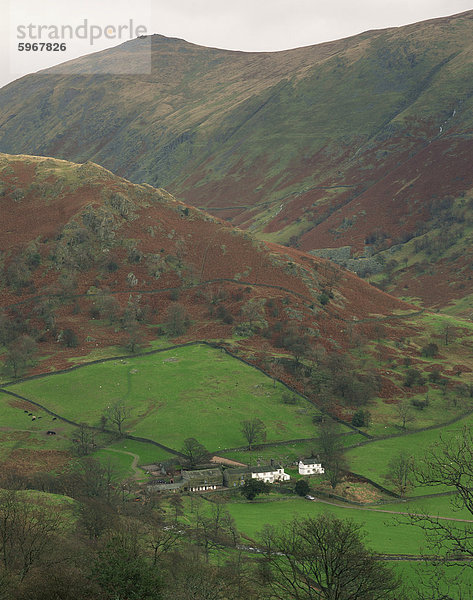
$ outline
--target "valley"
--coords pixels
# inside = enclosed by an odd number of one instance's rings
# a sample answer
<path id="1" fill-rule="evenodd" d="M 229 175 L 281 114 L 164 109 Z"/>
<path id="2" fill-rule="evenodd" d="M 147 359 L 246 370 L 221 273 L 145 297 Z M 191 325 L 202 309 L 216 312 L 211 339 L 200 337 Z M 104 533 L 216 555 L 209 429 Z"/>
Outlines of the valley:
<path id="1" fill-rule="evenodd" d="M 159 35 L 151 35 L 152 67 L 149 75 L 89 74 L 102 66 L 143 59 L 144 38 L 137 39 L 18 80 L 0 89 L 0 599 L 33 600 L 107 599 L 247 600 L 329 598 L 312 567 L 321 558 L 311 549 L 303 568 L 297 561 L 304 546 L 298 535 L 318 535 L 336 548 L 343 528 L 365 565 L 378 566 L 383 592 L 356 596 L 352 599 L 455 600 L 472 596 L 473 316 L 472 229 L 473 225 L 471 43 L 473 10 L 457 15 L 280 52 L 240 52 L 210 48 Z M 323 466 L 323 473 L 306 476 L 299 471 L 299 462 L 307 458 Z M 288 477 L 267 485 L 257 469 L 284 470 Z M 282 586 L 294 558 L 293 592 Z"/>

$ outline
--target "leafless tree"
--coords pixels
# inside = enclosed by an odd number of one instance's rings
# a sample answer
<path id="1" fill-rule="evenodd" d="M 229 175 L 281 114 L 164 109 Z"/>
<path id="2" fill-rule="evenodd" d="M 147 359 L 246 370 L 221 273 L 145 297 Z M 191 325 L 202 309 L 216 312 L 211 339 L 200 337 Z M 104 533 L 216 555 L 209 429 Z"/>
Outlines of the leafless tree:
<path id="1" fill-rule="evenodd" d="M 341 480 L 346 467 L 346 460 L 344 456 L 342 443 L 337 431 L 335 423 L 332 419 L 327 419 L 320 424 L 320 435 L 318 440 L 321 459 L 326 473 L 333 489 Z"/>
<path id="2" fill-rule="evenodd" d="M 190 325 L 191 321 L 188 313 L 184 306 L 178 303 L 173 303 L 168 308 L 166 312 L 167 319 L 166 324 L 167 332 L 172 336 L 179 336 L 186 332 Z"/>
<path id="3" fill-rule="evenodd" d="M 105 414 L 107 418 L 116 428 L 119 435 L 123 435 L 123 429 L 124 423 L 128 420 L 131 415 L 131 408 L 127 406 L 123 400 L 117 400 L 115 403 L 108 407 Z"/>
<path id="4" fill-rule="evenodd" d="M 241 422 L 241 431 L 243 435 L 247 441 L 248 445 L 248 450 L 252 450 L 252 445 L 259 441 L 264 441 L 266 438 L 266 427 L 264 423 L 260 419 L 254 418 L 250 420 L 245 420 Z"/>
<path id="5" fill-rule="evenodd" d="M 263 534 L 264 556 L 270 567 L 269 582 L 272 593 L 270 597 L 275 600 L 365 600 L 385 600 L 399 597 L 394 594 L 401 584 L 389 568 L 376 559 L 375 554 L 364 546 L 363 537 L 360 526 L 351 521 L 340 520 L 330 515 L 320 515 L 319 517 L 302 520 L 296 519 L 278 529 L 267 528 Z"/>
<path id="6" fill-rule="evenodd" d="M 19 492 L 10 490 L 6 491 L 2 490 L 0 494 L 0 561 L 5 571 L 17 577 L 20 582 L 24 580 L 32 567 L 47 559 L 54 546 L 56 537 L 61 531 L 64 525 L 61 514 L 56 511 L 51 511 L 50 507 L 42 506 L 36 502 L 34 504 L 24 497 L 20 496 Z"/>
<path id="7" fill-rule="evenodd" d="M 74 431 L 73 436 L 73 452 L 79 456 L 85 456 L 89 454 L 94 449 L 95 445 L 95 431 L 88 426 L 88 425 L 84 423 L 80 423 L 78 429 Z"/>
<path id="8" fill-rule="evenodd" d="M 432 567 L 430 580 L 426 583 L 425 592 L 419 593 L 419 597 L 438 600 L 454 598 L 472 598 L 473 538 L 473 526 L 469 523 L 461 523 L 440 519 L 433 515 L 416 513 L 410 515 L 410 522 L 425 531 L 428 547 L 428 552 Z M 457 491 L 450 498 L 453 510 L 466 509 L 473 515 L 473 432 L 465 426 L 457 435 L 443 438 L 431 446 L 417 466 L 416 477 L 419 485 L 443 489 L 447 486 Z M 448 576 L 450 566 L 456 566 L 453 578 Z"/>
<path id="9" fill-rule="evenodd" d="M 400 453 L 392 457 L 388 465 L 388 471 L 385 478 L 394 485 L 396 491 L 402 499 L 414 483 L 415 479 L 414 475 L 415 465 L 414 458 L 406 453 L 401 451 Z"/>
<path id="10" fill-rule="evenodd" d="M 414 417 L 412 413 L 412 408 L 405 400 L 401 400 L 396 406 L 396 412 L 400 420 L 402 429 L 406 429 L 406 424 L 410 422 L 414 421 Z"/>
<path id="11" fill-rule="evenodd" d="M 7 351 L 4 363 L 7 373 L 13 375 L 15 378 L 20 376 L 27 367 L 34 364 L 34 358 L 37 348 L 36 342 L 28 335 L 24 334 L 10 343 L 7 347 Z"/>

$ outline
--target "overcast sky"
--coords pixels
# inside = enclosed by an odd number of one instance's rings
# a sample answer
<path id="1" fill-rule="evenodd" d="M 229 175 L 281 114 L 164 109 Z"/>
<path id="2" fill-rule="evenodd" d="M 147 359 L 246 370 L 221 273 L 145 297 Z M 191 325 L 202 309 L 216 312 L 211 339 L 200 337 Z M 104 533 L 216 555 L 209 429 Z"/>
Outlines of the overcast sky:
<path id="1" fill-rule="evenodd" d="M 147 32 L 182 38 L 194 43 L 222 48 L 252 51 L 269 51 L 293 48 L 345 37 L 371 29 L 390 27 L 462 12 L 472 8 L 472 0 L 237 0 L 99 0 L 81 0 L 73 3 L 68 0 L 0 0 L 0 87 L 25 74 L 83 55 L 116 45 L 129 39 L 128 30 L 122 29 L 122 40 L 112 37 L 119 25 L 128 24 L 132 18 L 134 27 L 143 26 Z M 74 29 L 85 21 L 103 30 L 109 25 L 109 40 L 103 36 L 92 44 L 87 39 L 66 40 L 67 48 L 66 52 L 18 52 L 18 44 L 22 42 L 47 41 L 62 41 L 47 38 L 51 29 L 44 28 L 40 41 L 37 29 L 33 31 L 36 39 L 29 39 L 29 33 L 20 40 L 18 27 L 31 25 L 56 26 L 69 25 Z"/>

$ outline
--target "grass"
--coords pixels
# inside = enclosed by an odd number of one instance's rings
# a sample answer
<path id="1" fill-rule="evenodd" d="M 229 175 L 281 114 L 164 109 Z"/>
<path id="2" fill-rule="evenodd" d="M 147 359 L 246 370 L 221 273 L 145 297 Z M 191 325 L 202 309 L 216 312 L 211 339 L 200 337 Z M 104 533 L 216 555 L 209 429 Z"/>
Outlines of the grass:
<path id="1" fill-rule="evenodd" d="M 366 529 L 366 544 L 375 551 L 383 553 L 404 554 L 418 555 L 424 543 L 423 533 L 410 525 L 401 523 L 396 515 L 357 510 L 349 507 L 330 506 L 319 502 L 311 502 L 304 499 L 294 497 L 289 499 L 272 501 L 236 502 L 229 503 L 226 507 L 234 519 L 239 530 L 253 539 L 257 538 L 259 533 L 266 523 L 276 526 L 297 517 L 303 518 L 314 517 L 329 513 L 340 519 L 350 519 Z"/>
<path id="2" fill-rule="evenodd" d="M 259 535 L 265 524 L 269 524 L 278 526 L 296 516 L 303 518 L 314 517 L 329 512 L 338 518 L 351 519 L 361 526 L 366 536 L 365 543 L 375 551 L 382 553 L 417 555 L 424 549 L 428 551 L 422 531 L 405 523 L 406 519 L 400 516 L 358 510 L 344 506 L 330 506 L 296 497 L 284 498 L 272 493 L 266 501 L 245 502 L 236 497 L 224 505 L 234 519 L 240 533 L 257 542 Z M 412 591 L 420 589 L 422 583 L 428 580 L 433 568 L 429 563 L 422 562 L 394 561 L 391 565 L 403 582 L 409 599 Z M 184 524 L 192 526 L 197 514 L 210 514 L 213 505 L 199 496 L 184 496 L 184 513 L 179 520 Z M 449 576 L 461 576 L 461 568 L 448 566 L 447 572 Z M 403 511 L 409 506 L 405 502 L 382 508 Z M 253 545 L 249 540 L 244 538 L 242 544 Z M 420 501 L 411 503 L 414 509 Z M 173 510 L 168 507 L 169 516 Z M 462 575 L 469 581 L 468 575 Z"/>
<path id="3" fill-rule="evenodd" d="M 250 465 L 256 464 L 258 460 L 264 461 L 268 461 L 272 458 L 284 465 L 289 465 L 301 458 L 306 458 L 317 454 L 319 450 L 316 440 L 309 442 L 296 442 L 282 445 L 256 448 L 251 451 L 234 451 L 221 453 L 221 456 Z M 365 438 L 359 434 L 355 434 L 351 435 L 346 435 L 341 438 L 345 446 L 350 446 L 355 444 L 364 440 Z M 349 429 L 343 426 L 340 429 L 345 432 Z M 315 435 L 318 432 L 314 431 Z"/>
<path id="4" fill-rule="evenodd" d="M 428 392 L 424 392 L 413 394 L 408 398 L 402 399 L 409 405 L 410 409 L 409 415 L 413 420 L 406 423 L 406 431 L 411 432 L 426 427 L 434 425 L 440 425 L 447 420 L 465 413 L 466 409 L 464 402 L 458 401 L 457 407 L 454 407 L 449 404 L 449 399 L 443 396 L 441 390 L 437 389 L 429 389 Z M 372 415 L 373 421 L 370 426 L 366 431 L 374 436 L 384 437 L 388 435 L 400 434 L 405 433 L 401 426 L 401 422 L 397 407 L 397 404 L 388 404 L 381 401 L 377 401 L 369 406 Z M 429 399 L 429 406 L 421 410 L 414 407 L 411 403 L 415 399 L 424 401 L 427 395 Z"/>
<path id="5" fill-rule="evenodd" d="M 87 366 L 69 373 L 53 375 L 11 386 L 11 390 L 39 402 L 55 412 L 75 421 L 83 421 L 93 425 L 98 424 L 101 414 L 116 401 L 124 401 L 133 411 L 126 428 L 130 433 L 158 441 L 178 450 L 186 437 L 194 437 L 211 450 L 244 445 L 244 439 L 240 431 L 240 421 L 250 418 L 260 418 L 267 424 L 267 441 L 275 441 L 310 437 L 315 434 L 311 420 L 313 408 L 301 398 L 295 406 L 287 406 L 281 401 L 284 388 L 257 370 L 215 349 L 203 345 L 180 348 L 157 354 Z"/>
<path id="6" fill-rule="evenodd" d="M 0 394 L 0 460 L 4 460 L 9 456 L 10 452 L 18 448 L 36 450 L 65 450 L 69 448 L 72 435 L 73 427 L 61 421 L 53 421 L 52 417 L 44 411 L 31 406 L 31 411 L 37 418 L 33 421 L 21 405 L 17 405 L 15 399 L 4 394 Z M 56 430 L 57 436 L 47 436 L 47 430 Z"/>
<path id="7" fill-rule="evenodd" d="M 420 497 L 416 499 L 408 501 L 404 501 L 390 504 L 384 504 L 378 508 L 385 510 L 392 510 L 398 512 L 409 512 L 417 514 L 426 514 L 458 519 L 473 520 L 473 516 L 465 507 L 459 508 L 453 504 L 455 498 L 452 494 L 451 496 L 440 496 L 432 498 L 428 498 Z"/>
<path id="8" fill-rule="evenodd" d="M 161 462 L 168 460 L 174 456 L 171 454 L 154 445 L 127 439 L 124 439 L 109 445 L 108 448 L 132 453 L 139 456 L 139 465 L 146 465 Z"/>
<path id="9" fill-rule="evenodd" d="M 389 439 L 375 441 L 360 447 L 348 450 L 346 456 L 351 470 L 363 475 L 384 486 L 390 488 L 390 484 L 384 478 L 388 469 L 388 464 L 392 457 L 398 454 L 402 451 L 420 459 L 429 446 L 440 440 L 440 436 L 445 437 L 455 435 L 465 426 L 470 426 L 473 422 L 473 416 L 469 416 L 453 424 L 437 429 L 424 431 Z M 416 496 L 444 491 L 448 489 L 418 487 L 411 490 L 409 495 Z"/>
<path id="10" fill-rule="evenodd" d="M 109 447 L 98 450 L 93 453 L 93 457 L 100 461 L 104 465 L 109 465 L 113 470 L 116 479 L 121 481 L 134 476 L 134 470 L 132 469 L 132 465 L 134 458 L 126 453 L 126 451 L 116 451 Z M 147 479 L 143 471 L 138 479 Z"/>
<path id="11" fill-rule="evenodd" d="M 111 464 L 114 468 L 118 477 L 122 480 L 135 475 L 132 465 L 134 458 L 131 454 L 138 456 L 138 467 L 149 464 L 163 462 L 175 456 L 154 445 L 127 439 L 123 439 L 109 445 L 105 448 L 99 449 L 92 455 L 104 464 Z M 145 480 L 149 477 L 143 469 L 138 479 L 141 481 Z"/>

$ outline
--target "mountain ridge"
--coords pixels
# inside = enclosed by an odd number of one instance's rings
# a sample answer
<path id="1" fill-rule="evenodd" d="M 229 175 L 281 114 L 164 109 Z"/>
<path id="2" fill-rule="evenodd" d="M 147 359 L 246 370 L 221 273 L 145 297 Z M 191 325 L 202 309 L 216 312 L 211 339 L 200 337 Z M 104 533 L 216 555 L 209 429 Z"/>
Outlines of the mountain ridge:
<path id="1" fill-rule="evenodd" d="M 473 186 L 467 166 L 473 143 L 472 33 L 473 10 L 459 14 L 400 27 L 367 32 L 345 39 L 273 53 L 249 53 L 207 48 L 178 40 L 151 36 L 152 70 L 150 75 L 60 74 L 57 68 L 19 80 L 0 90 L 0 150 L 15 153 L 50 155 L 79 162 L 92 160 L 131 180 L 169 189 L 174 196 L 251 231 L 262 239 L 297 246 L 306 251 L 350 245 L 355 256 L 365 251 L 365 240 L 382 233 L 387 245 L 396 246 L 402 237 L 416 235 L 421 223 L 432 222 L 434 202 L 450 197 L 469 197 Z M 90 64 L 99 69 L 124 61 L 139 60 L 140 52 L 150 41 L 137 39 L 116 48 L 74 61 L 74 70 Z"/>

